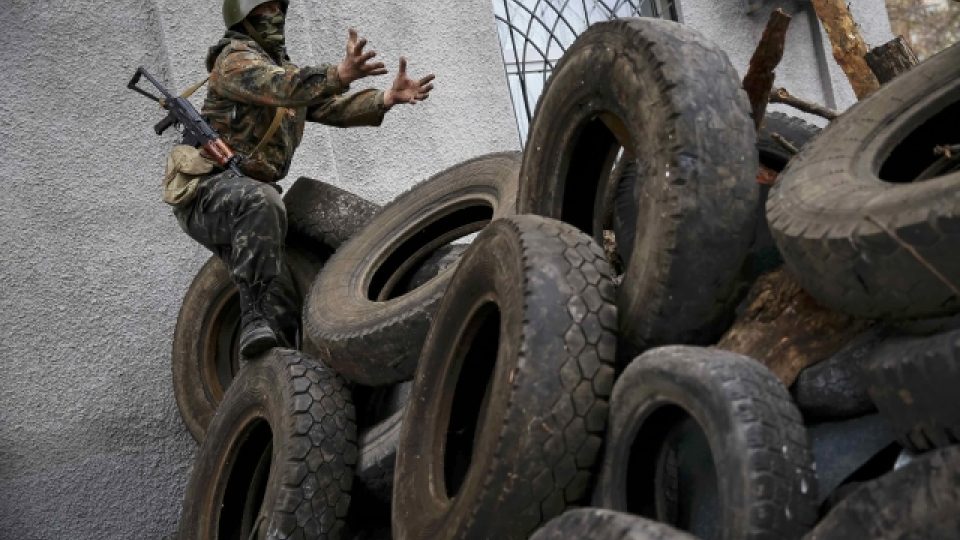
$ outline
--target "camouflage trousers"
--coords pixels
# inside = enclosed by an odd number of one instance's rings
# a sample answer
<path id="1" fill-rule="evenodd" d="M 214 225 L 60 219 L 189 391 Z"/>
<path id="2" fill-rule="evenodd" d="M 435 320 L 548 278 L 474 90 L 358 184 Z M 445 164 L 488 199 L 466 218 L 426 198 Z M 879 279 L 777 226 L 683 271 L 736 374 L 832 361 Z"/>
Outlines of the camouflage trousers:
<path id="1" fill-rule="evenodd" d="M 284 262 L 284 252 L 287 223 L 285 207 L 278 191 L 270 185 L 227 171 L 201 179 L 195 198 L 188 204 L 174 208 L 174 213 L 182 229 L 191 237 L 214 253 L 225 263 L 239 292 L 243 324 L 255 317 L 265 317 L 286 346 L 293 346 L 299 323 L 299 300 L 289 267 Z"/>

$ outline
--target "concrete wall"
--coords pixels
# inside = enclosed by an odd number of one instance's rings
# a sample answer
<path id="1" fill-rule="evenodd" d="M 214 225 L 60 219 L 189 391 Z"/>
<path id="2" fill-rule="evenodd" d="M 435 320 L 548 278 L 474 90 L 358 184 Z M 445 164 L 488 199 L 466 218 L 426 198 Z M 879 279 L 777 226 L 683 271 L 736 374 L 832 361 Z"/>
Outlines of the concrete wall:
<path id="1" fill-rule="evenodd" d="M 170 385 L 169 345 L 180 301 L 192 277 L 209 254 L 181 233 L 158 194 L 162 162 L 174 137 L 156 138 L 150 128 L 161 116 L 157 108 L 124 88 L 135 67 L 142 64 L 179 89 L 203 77 L 203 53 L 221 34 L 218 3 L 181 0 L 84 1 L 6 0 L 0 12 L 0 182 L 0 278 L 0 539 L 160 538 L 174 531 L 195 445 L 179 420 Z M 438 76 L 436 92 L 427 103 L 393 110 L 381 129 L 334 130 L 318 126 L 310 127 L 290 175 L 319 177 L 382 203 L 436 171 L 481 153 L 515 148 L 518 144 L 489 0 L 371 0 L 361 3 L 348 0 L 296 1 L 291 8 L 289 45 L 295 60 L 303 64 L 340 59 L 347 26 L 357 26 L 392 68 L 400 54 L 408 55 L 415 75 L 432 69 Z M 741 0 L 681 0 L 685 20 L 724 46 L 742 70 L 766 19 L 744 17 Z M 823 82 L 810 75 L 817 62 L 803 21 L 794 28 L 783 78 L 797 94 L 823 98 Z M 854 1 L 872 42 L 885 41 L 885 15 L 872 24 L 881 0 Z M 841 91 L 838 102 L 851 102 Z"/>
<path id="2" fill-rule="evenodd" d="M 158 539 L 173 532 L 196 446 L 179 419 L 171 389 L 169 355 L 173 327 L 185 288 L 209 254 L 182 233 L 160 198 L 159 184 L 165 153 L 174 137 L 156 138 L 151 128 L 161 117 L 158 107 L 124 88 L 137 65 L 143 64 L 178 89 L 202 78 L 204 51 L 223 33 L 218 3 L 180 0 L 86 1 L 6 0 L 0 12 L 0 177 L 4 185 L 0 192 L 0 423 L 0 539 Z M 291 174 L 319 177 L 383 203 L 426 176 L 474 155 L 518 147 L 489 0 L 367 1 L 362 12 L 355 1 L 292 2 L 289 46 L 296 61 L 305 64 L 340 61 L 348 26 L 357 26 L 393 70 L 401 53 L 409 57 L 415 75 L 434 69 L 438 77 L 433 97 L 422 105 L 394 109 L 381 129 L 340 130 L 310 125 Z M 383 87 L 391 80 L 385 77 L 368 83 Z"/>

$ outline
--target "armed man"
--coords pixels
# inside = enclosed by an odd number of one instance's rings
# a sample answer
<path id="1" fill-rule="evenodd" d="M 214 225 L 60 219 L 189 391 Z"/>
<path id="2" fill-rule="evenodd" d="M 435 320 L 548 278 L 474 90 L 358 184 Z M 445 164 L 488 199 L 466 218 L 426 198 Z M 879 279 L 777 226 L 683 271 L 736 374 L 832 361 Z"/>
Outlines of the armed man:
<path id="1" fill-rule="evenodd" d="M 224 0 L 223 15 L 227 30 L 223 38 L 209 50 L 206 61 L 210 84 L 201 114 L 240 158 L 238 172 L 218 168 L 210 156 L 189 146 L 177 146 L 170 157 L 164 184 L 164 200 L 174 206 L 174 213 L 184 232 L 222 258 L 239 290 L 242 311 L 240 353 L 249 359 L 281 343 L 284 328 L 300 316 L 281 281 L 289 278 L 283 261 L 286 215 L 277 182 L 286 176 L 307 120 L 337 127 L 379 126 L 388 110 L 400 103 L 414 104 L 430 96 L 433 74 L 414 81 L 407 75 L 405 58 L 400 59 L 399 72 L 387 91 L 365 90 L 345 95 L 350 84 L 365 77 L 387 74 L 384 63 L 373 61 L 377 53 L 364 50 L 367 42 L 350 29 L 344 59 L 338 63 L 302 68 L 292 63 L 286 51 L 284 29 L 289 0 Z"/>

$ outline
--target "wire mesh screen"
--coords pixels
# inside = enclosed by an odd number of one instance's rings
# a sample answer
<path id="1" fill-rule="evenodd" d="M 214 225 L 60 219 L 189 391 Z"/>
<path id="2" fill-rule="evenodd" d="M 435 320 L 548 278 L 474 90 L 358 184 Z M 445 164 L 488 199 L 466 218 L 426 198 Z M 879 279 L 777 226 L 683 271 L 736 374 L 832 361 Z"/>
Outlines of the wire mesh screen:
<path id="1" fill-rule="evenodd" d="M 565 51 L 586 28 L 596 22 L 625 17 L 659 17 L 680 20 L 676 0 L 493 0 L 494 10 L 511 96 L 515 111 L 521 143 L 525 141 L 530 122 L 538 99 L 550 74 Z"/>

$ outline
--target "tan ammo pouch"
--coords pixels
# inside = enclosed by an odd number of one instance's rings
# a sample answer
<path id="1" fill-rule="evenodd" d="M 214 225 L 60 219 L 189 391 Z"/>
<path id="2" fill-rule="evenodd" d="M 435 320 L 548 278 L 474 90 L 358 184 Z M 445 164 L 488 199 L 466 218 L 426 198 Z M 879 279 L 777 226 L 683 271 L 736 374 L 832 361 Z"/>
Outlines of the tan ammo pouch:
<path id="1" fill-rule="evenodd" d="M 173 206 L 180 206 L 190 203 L 195 197 L 201 177 L 210 174 L 216 166 L 216 162 L 205 158 L 201 154 L 199 149 L 188 145 L 176 145 L 168 156 L 163 184 L 163 201 Z"/>

